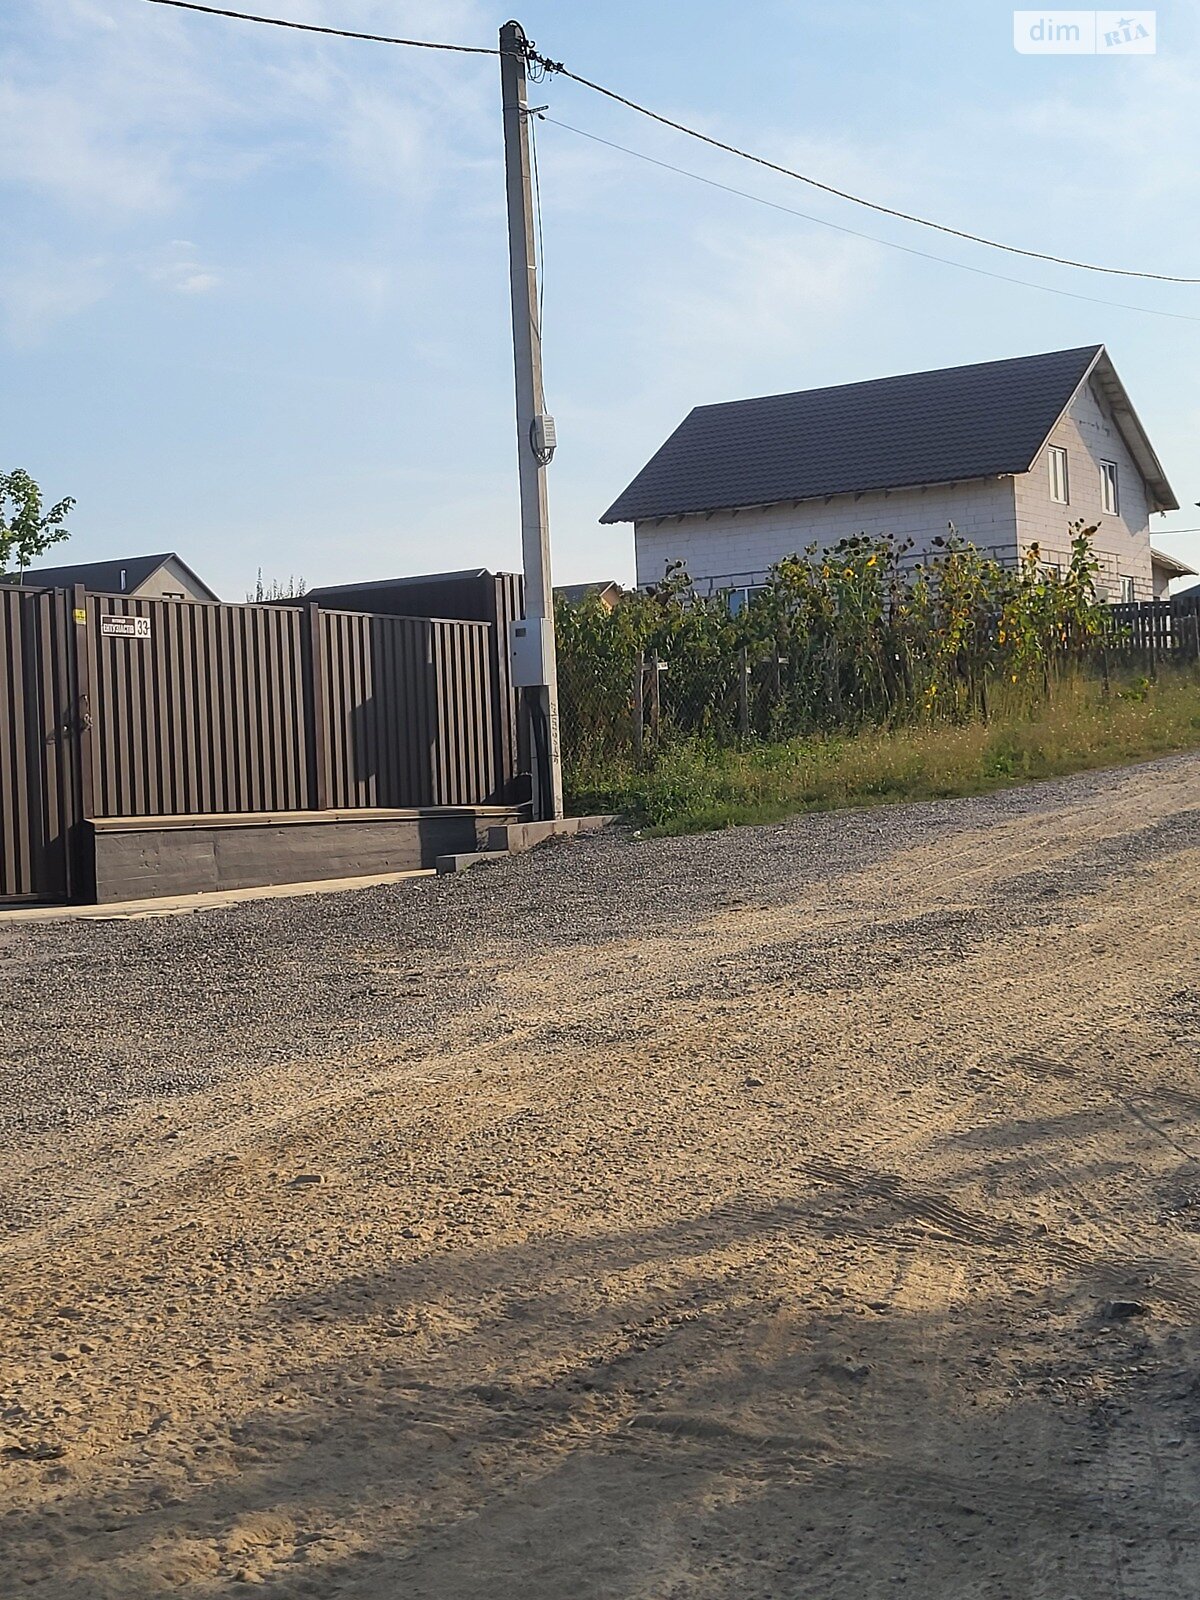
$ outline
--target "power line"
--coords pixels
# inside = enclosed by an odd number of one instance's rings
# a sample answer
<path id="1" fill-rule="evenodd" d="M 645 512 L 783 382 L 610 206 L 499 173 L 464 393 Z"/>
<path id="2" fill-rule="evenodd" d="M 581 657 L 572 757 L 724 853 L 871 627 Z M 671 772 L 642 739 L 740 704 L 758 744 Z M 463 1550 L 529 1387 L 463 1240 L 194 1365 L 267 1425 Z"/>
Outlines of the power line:
<path id="1" fill-rule="evenodd" d="M 542 120 L 599 144 L 670 172 L 775 210 L 839 232 L 914 256 L 1003 282 L 1108 307 L 1174 319 L 1200 322 L 1199 316 L 1111 301 L 993 271 L 915 248 L 825 219 L 748 192 L 617 143 L 542 113 Z"/>
<path id="2" fill-rule="evenodd" d="M 545 73 L 555 73 L 628 108 L 647 118 L 715 148 L 868 209 L 991 248 L 1060 265 L 1106 274 L 1182 284 L 1200 284 L 1200 278 L 1178 276 L 1105 266 L 1010 245 L 869 200 L 730 144 L 650 109 L 616 92 L 572 72 L 563 65 L 537 55 L 530 47 L 530 57 L 538 61 Z"/>
<path id="3" fill-rule="evenodd" d="M 537 318 L 536 336 L 540 345 L 542 341 L 542 333 L 545 281 L 545 266 L 542 206 L 540 191 L 540 178 L 536 134 L 536 117 L 527 116 L 530 148 L 537 244 L 536 262 L 538 285 Z"/>
<path id="4" fill-rule="evenodd" d="M 540 75 L 558 74 L 649 119 L 717 149 L 870 210 L 1004 252 L 1097 273 L 1155 281 L 1193 285 L 1200 284 L 1199 278 L 1110 267 L 1011 245 L 875 202 L 711 136 L 658 112 L 569 70 L 563 63 L 552 61 L 527 43 L 524 53 L 528 64 L 540 70 Z M 324 35 L 393 45 L 498 57 L 500 50 L 489 47 L 462 45 L 357 32 L 205 5 L 196 0 L 147 0 L 152 3 L 205 14 Z"/>
<path id="5" fill-rule="evenodd" d="M 195 0 L 148 0 L 148 3 L 162 5 L 220 17 L 257 23 L 305 32 L 393 45 L 479 55 L 498 56 L 501 52 L 494 48 L 428 41 L 358 32 L 225 9 L 199 3 Z"/>

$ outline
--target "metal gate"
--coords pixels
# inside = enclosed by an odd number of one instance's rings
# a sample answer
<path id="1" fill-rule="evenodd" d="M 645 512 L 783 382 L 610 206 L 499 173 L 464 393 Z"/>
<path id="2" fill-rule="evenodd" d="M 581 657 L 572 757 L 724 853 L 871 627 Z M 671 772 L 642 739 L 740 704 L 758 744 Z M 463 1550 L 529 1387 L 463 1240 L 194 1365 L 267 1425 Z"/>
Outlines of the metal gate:
<path id="1" fill-rule="evenodd" d="M 78 700 L 75 687 L 75 628 L 71 596 L 65 592 L 29 591 L 0 584 L 0 899 L 62 899 L 81 891 L 75 858 L 82 807 L 79 785 L 78 737 L 88 720 L 87 706 Z"/>
<path id="2" fill-rule="evenodd" d="M 96 825 L 113 819 L 477 808 L 501 803 L 512 780 L 511 762 L 500 764 L 493 717 L 497 629 L 485 622 L 322 611 L 319 607 L 232 606 L 31 589 L 0 583 L 0 900 L 94 898 Z"/>

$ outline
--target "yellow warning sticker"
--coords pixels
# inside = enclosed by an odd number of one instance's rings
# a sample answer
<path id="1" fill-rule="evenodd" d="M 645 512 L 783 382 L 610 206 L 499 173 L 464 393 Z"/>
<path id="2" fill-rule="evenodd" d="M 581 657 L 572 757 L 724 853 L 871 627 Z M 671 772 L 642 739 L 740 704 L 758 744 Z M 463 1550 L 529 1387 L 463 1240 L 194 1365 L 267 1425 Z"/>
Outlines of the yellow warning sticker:
<path id="1" fill-rule="evenodd" d="M 73 611 L 73 619 L 76 624 L 86 625 L 87 621 L 87 612 L 85 608 L 75 608 Z"/>

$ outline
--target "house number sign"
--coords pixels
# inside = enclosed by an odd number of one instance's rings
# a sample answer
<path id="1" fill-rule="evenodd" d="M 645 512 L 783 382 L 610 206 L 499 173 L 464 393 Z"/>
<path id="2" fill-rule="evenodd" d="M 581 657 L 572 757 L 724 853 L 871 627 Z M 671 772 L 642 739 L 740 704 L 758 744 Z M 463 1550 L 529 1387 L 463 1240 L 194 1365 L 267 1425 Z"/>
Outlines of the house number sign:
<path id="1" fill-rule="evenodd" d="M 100 617 L 100 634 L 105 636 L 144 640 L 151 637 L 150 618 L 113 615 L 106 615 Z"/>

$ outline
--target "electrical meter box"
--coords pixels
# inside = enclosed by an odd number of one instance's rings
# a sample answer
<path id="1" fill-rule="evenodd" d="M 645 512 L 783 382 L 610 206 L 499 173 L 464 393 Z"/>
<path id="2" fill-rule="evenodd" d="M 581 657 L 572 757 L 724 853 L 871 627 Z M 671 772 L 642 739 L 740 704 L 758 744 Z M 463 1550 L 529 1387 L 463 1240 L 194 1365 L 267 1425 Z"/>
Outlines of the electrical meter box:
<path id="1" fill-rule="evenodd" d="M 542 618 L 534 617 L 512 620 L 509 625 L 509 651 L 512 685 L 519 688 L 544 686 L 551 681 L 551 664 L 549 658 L 550 635 Z"/>
<path id="2" fill-rule="evenodd" d="M 541 412 L 532 419 L 531 439 L 534 451 L 538 454 L 548 457 L 553 455 L 557 446 L 555 421 L 552 415 Z"/>

